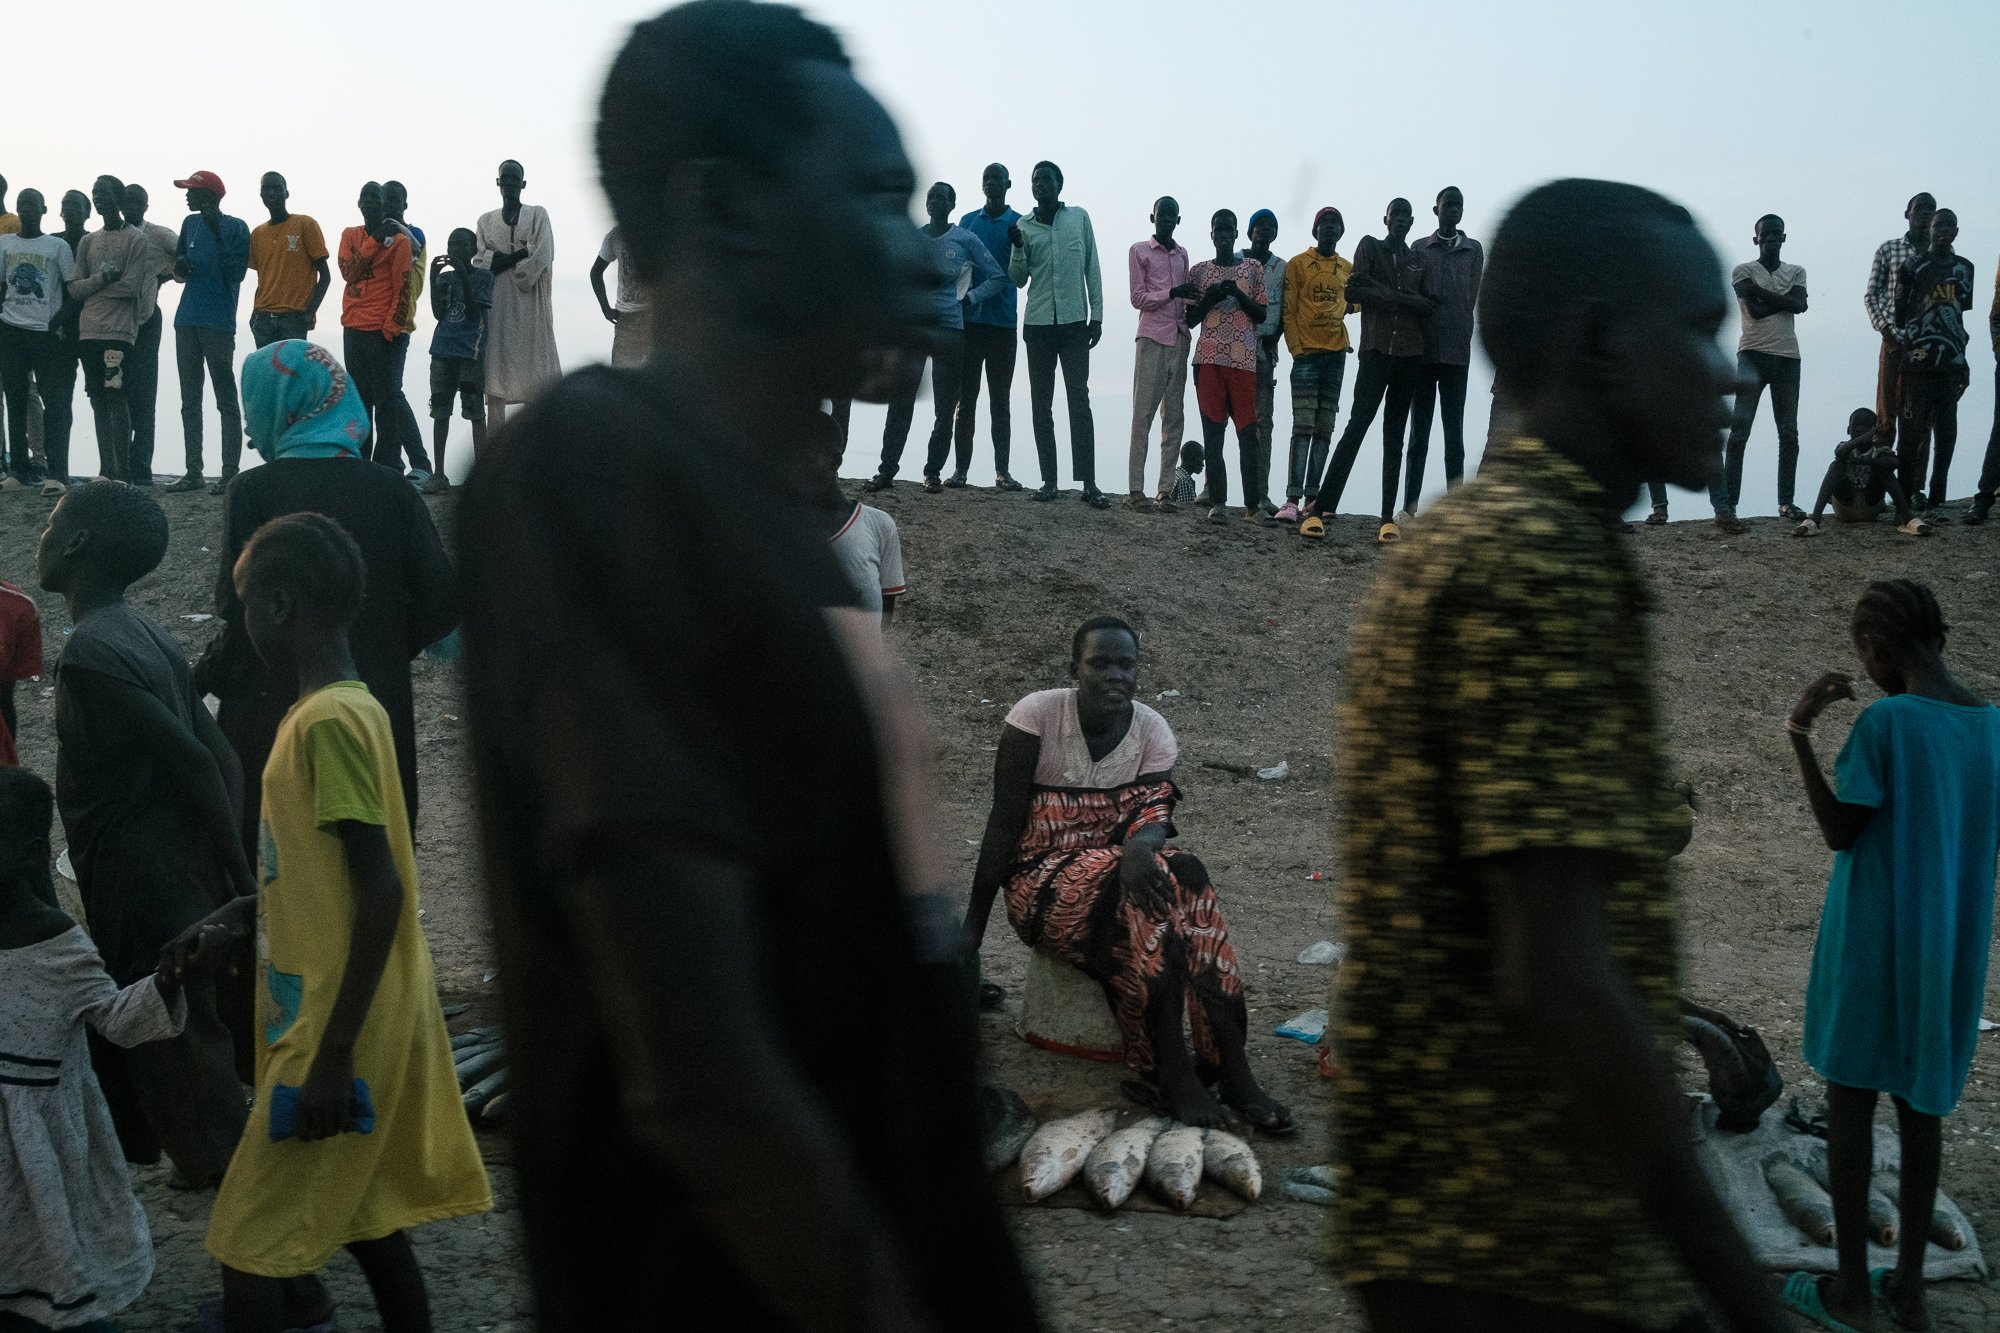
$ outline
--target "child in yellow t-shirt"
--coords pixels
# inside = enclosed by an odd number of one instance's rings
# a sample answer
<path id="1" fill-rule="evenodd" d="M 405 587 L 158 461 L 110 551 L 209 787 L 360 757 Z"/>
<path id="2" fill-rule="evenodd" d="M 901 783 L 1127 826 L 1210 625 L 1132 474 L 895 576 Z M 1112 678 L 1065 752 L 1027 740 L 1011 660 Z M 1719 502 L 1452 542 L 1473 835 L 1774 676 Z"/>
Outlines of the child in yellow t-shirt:
<path id="1" fill-rule="evenodd" d="M 491 1208 L 490 1188 L 457 1089 L 428 950 L 420 928 L 412 844 L 387 714 L 359 681 L 346 634 L 363 597 L 364 565 L 353 539 L 331 519 L 304 512 L 266 523 L 248 543 L 233 572 L 250 641 L 278 678 L 298 680 L 298 699 L 281 725 L 263 778 L 259 892 L 218 910 L 171 945 L 167 964 L 177 970 L 216 962 L 255 936 L 259 972 L 256 1104 L 218 1195 L 206 1244 L 223 1267 L 225 1324 L 230 1333 L 274 1333 L 282 1325 L 282 1279 L 312 1273 L 344 1246 L 360 1262 L 387 1328 L 428 1327 L 427 1296 L 405 1227 Z"/>

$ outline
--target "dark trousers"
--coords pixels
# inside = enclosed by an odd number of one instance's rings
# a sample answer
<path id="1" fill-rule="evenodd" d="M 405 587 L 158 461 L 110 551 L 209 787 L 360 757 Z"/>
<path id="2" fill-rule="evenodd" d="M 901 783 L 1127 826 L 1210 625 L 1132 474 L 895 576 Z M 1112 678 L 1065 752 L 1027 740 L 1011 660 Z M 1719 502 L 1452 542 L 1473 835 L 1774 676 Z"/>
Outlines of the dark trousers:
<path id="1" fill-rule="evenodd" d="M 1011 448 L 1011 386 L 1016 364 L 1018 339 L 1013 327 L 968 322 L 964 331 L 964 350 L 955 432 L 957 455 L 962 469 L 969 459 L 974 438 L 982 367 L 990 393 L 991 427 L 996 473 L 1004 476 L 1008 471 Z"/>
<path id="2" fill-rule="evenodd" d="M 1780 509 L 1794 505 L 1799 447 L 1798 418 L 1801 366 L 1799 359 L 1754 350 L 1738 352 L 1738 377 L 1752 385 L 1736 394 L 1733 419 L 1720 468 L 1711 480 L 1710 498 L 1717 513 L 1734 513 L 1740 501 L 1745 454 L 1759 404 L 1767 385 L 1770 389 L 1779 442 L 1778 499 Z"/>
<path id="3" fill-rule="evenodd" d="M 1426 467 L 1431 426 L 1436 408 L 1442 403 L 1443 464 L 1447 488 L 1458 485 L 1464 474 L 1464 414 L 1470 365 L 1426 363 L 1420 367 L 1410 411 L 1408 473 L 1405 508 L 1414 512 Z"/>
<path id="4" fill-rule="evenodd" d="M 129 365 L 133 351 L 131 344 L 86 339 L 78 344 L 86 392 L 92 405 L 100 458 L 99 475 L 109 479 L 131 481 L 133 430 L 129 394 Z"/>
<path id="5" fill-rule="evenodd" d="M 163 315 L 156 309 L 152 317 L 141 325 L 127 361 L 126 392 L 132 431 L 128 463 L 130 474 L 126 479 L 148 482 L 153 478 L 160 354 L 163 334 Z"/>
<path id="6" fill-rule="evenodd" d="M 404 390 L 405 369 L 410 340 L 410 334 L 401 334 L 393 342 L 392 395 L 389 401 L 389 409 L 395 416 L 397 439 L 400 443 L 400 451 L 384 453 L 379 434 L 374 461 L 401 472 L 405 453 L 411 468 L 426 473 L 431 472 L 431 464 L 416 417 Z"/>
<path id="7" fill-rule="evenodd" d="M 256 349 L 281 341 L 306 339 L 309 335 L 308 318 L 304 311 L 285 312 L 253 312 L 250 318 L 250 329 Z"/>
<path id="8" fill-rule="evenodd" d="M 1225 455 L 1225 444 L 1229 421 L 1200 415 L 1205 461 L 1205 484 L 1197 504 L 1210 507 L 1225 506 L 1227 501 L 1228 471 Z M 1246 509 L 1254 508 L 1247 498 L 1252 491 L 1259 450 L 1257 425 L 1237 426 L 1238 451 L 1244 473 Z"/>
<path id="9" fill-rule="evenodd" d="M 1921 373 L 1905 370 L 1901 387 L 1901 413 L 1897 443 L 1899 471 L 1913 500 L 1925 494 L 1924 478 L 1928 469 L 1930 478 L 1928 505 L 1942 505 L 1948 496 L 1947 481 L 1957 436 L 1957 405 L 1965 387 L 1954 374 Z"/>
<path id="10" fill-rule="evenodd" d="M 958 402 L 964 355 L 963 332 L 949 329 L 936 334 L 928 357 L 934 404 L 934 425 L 928 442 L 924 476 L 938 477 L 951 446 L 954 417 Z M 896 476 L 912 424 L 922 379 L 920 373 L 890 402 L 885 423 L 879 474 L 888 477 Z M 969 463 L 970 439 L 959 450 L 957 471 L 964 472 Z"/>
<path id="11" fill-rule="evenodd" d="M 1058 466 L 1053 409 L 1056 370 L 1060 364 L 1067 399 L 1074 478 L 1088 490 L 1096 490 L 1094 467 L 1094 424 L 1089 398 L 1088 382 L 1090 349 L 1088 325 L 1082 321 L 1055 325 L 1029 325 L 1023 330 L 1031 394 L 1031 416 L 1043 486 L 1055 486 Z"/>
<path id="12" fill-rule="evenodd" d="M 384 338 L 378 331 L 345 329 L 343 339 L 346 369 L 363 406 L 370 414 L 374 437 L 370 456 L 377 462 L 401 472 L 403 416 L 410 411 L 405 401 L 400 415 L 393 404 L 402 397 L 399 343 L 406 349 L 408 337 L 402 334 L 393 340 Z"/>
<path id="13" fill-rule="evenodd" d="M 1402 469 L 1403 437 L 1422 362 L 1415 356 L 1397 357 L 1381 351 L 1364 350 L 1359 353 L 1354 396 L 1350 406 L 1350 419 L 1335 448 L 1316 500 L 1319 513 L 1331 517 L 1336 511 L 1364 438 L 1379 412 L 1383 412 L 1383 519 L 1393 514 L 1395 494 Z"/>
<path id="14" fill-rule="evenodd" d="M 72 418 L 72 404 L 77 365 L 74 352 L 55 331 L 31 331 L 0 323 L 0 393 L 4 393 L 9 449 L 4 468 L 18 477 L 25 477 L 30 470 L 27 424 L 31 394 L 39 396 L 43 410 L 43 445 L 49 475 L 60 482 L 68 482 L 68 452 Z"/>
<path id="15" fill-rule="evenodd" d="M 1996 491 L 2000 491 L 2000 363 L 1996 363 L 1995 386 L 1994 424 L 1987 444 L 1978 485 L 1977 503 L 1989 504 L 1995 499 Z"/>
<path id="16" fill-rule="evenodd" d="M 220 452 L 224 475 L 237 472 L 241 459 L 243 430 L 234 363 L 235 331 L 176 327 L 176 345 L 187 474 L 199 477 L 203 470 L 203 375 L 213 384 L 220 420 Z"/>

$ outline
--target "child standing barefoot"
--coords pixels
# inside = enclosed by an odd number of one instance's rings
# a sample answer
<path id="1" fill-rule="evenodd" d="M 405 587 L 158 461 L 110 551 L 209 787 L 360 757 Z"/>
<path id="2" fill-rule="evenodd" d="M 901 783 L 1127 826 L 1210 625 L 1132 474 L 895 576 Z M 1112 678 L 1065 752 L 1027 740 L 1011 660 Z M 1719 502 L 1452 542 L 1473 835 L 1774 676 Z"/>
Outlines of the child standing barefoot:
<path id="1" fill-rule="evenodd" d="M 104 1319 L 138 1298 L 153 1273 L 153 1249 L 146 1217 L 131 1189 L 121 1148 L 88 1054 L 86 1026 L 123 1047 L 179 1033 L 187 1011 L 177 981 L 147 976 L 120 991 L 108 974 L 89 936 L 59 909 L 49 872 L 53 795 L 43 780 L 19 768 L 0 768 L 0 1238 L 0 1328 L 110 1329 Z"/>
<path id="2" fill-rule="evenodd" d="M 1901 1245 L 1896 1269 L 1878 1275 L 1878 1286 L 1904 1327 L 1927 1328 L 1922 1292 L 1922 1268 L 1940 1166 L 1941 1118 L 1953 1110 L 1965 1085 L 1976 1042 L 1992 928 L 2000 819 L 2000 711 L 1956 682 L 1941 657 L 1947 629 L 1932 591 L 1917 582 L 1872 583 L 1856 607 L 1852 628 L 1857 654 L 1867 674 L 1888 695 L 1862 711 L 1836 763 L 1837 793 L 1827 785 L 1810 741 L 1811 724 L 1830 702 L 1854 697 L 1849 676 L 1833 672 L 1810 687 L 1788 720 L 1812 809 L 1835 859 L 1809 981 L 1804 1024 L 1804 1058 L 1829 1084 L 1828 1162 L 1841 1268 L 1832 1280 L 1794 1274 L 1786 1293 L 1793 1306 L 1828 1327 L 1843 1325 L 1864 1333 L 1878 1326 L 1866 1260 L 1866 1201 L 1873 1154 L 1873 1119 L 1878 1093 L 1889 1093 L 1897 1110 L 1902 1147 Z"/>
<path id="3" fill-rule="evenodd" d="M 420 929 L 412 845 L 387 713 L 357 679 L 346 631 L 362 601 L 364 568 L 358 546 L 334 521 L 309 512 L 273 520 L 252 538 L 234 570 L 247 636 L 277 678 L 296 681 L 298 700 L 280 727 L 263 779 L 260 890 L 217 911 L 169 946 L 167 968 L 176 971 L 240 950 L 254 934 L 259 972 L 256 1105 L 218 1195 L 206 1243 L 223 1266 L 224 1322 L 229 1333 L 276 1333 L 282 1324 L 283 1280 L 312 1273 L 344 1246 L 363 1268 L 387 1333 L 425 1333 L 431 1327 L 425 1288 L 405 1227 L 491 1208 L 487 1179 L 459 1097 L 427 947 Z"/>

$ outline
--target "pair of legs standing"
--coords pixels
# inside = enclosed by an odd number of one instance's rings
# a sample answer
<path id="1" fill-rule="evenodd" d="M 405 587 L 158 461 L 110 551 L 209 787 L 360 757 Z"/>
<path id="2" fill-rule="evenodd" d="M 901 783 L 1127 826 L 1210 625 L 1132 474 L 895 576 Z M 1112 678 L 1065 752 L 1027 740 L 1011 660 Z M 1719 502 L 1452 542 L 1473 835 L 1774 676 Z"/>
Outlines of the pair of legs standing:
<path id="1" fill-rule="evenodd" d="M 1404 433 L 1422 369 L 1421 358 L 1365 349 L 1359 353 L 1359 365 L 1348 427 L 1343 431 L 1315 501 L 1316 512 L 1326 517 L 1335 514 L 1365 436 L 1379 412 L 1383 414 L 1383 482 L 1382 523 L 1392 521 L 1404 450 Z"/>
<path id="2" fill-rule="evenodd" d="M 1431 425 L 1441 403 L 1442 408 L 1443 462 L 1447 488 L 1454 487 L 1462 481 L 1464 470 L 1464 414 L 1470 366 L 1427 362 L 1420 366 L 1410 411 L 1407 484 L 1404 509 L 1415 513 L 1426 468 Z"/>
<path id="3" fill-rule="evenodd" d="M 1833 1209 L 1839 1269 L 1835 1277 L 1820 1280 L 1822 1301 L 1834 1317 L 1850 1323 L 1873 1323 L 1874 1298 L 1868 1265 L 1868 1200 L 1874 1168 L 1874 1120 L 1878 1091 L 1828 1083 L 1827 1181 Z M 1899 1323 L 1907 1327 L 1924 1327 L 1923 1267 L 1941 1168 L 1941 1118 L 1916 1111 L 1900 1097 L 1892 1097 L 1897 1113 L 1901 1148 L 1897 1260 L 1886 1294 Z"/>
<path id="4" fill-rule="evenodd" d="M 1017 358 L 1018 340 L 1015 327 L 968 322 L 964 330 L 964 349 L 955 432 L 956 457 L 966 461 L 971 457 L 983 369 L 990 392 L 990 411 L 996 478 L 1003 486 L 1012 480 L 1009 469 L 1011 450 L 1011 386 Z"/>
<path id="5" fill-rule="evenodd" d="M 1779 513 L 1786 518 L 1798 517 L 1795 495 L 1799 447 L 1798 416 L 1801 370 L 1800 359 L 1755 350 L 1739 351 L 1737 362 L 1740 387 L 1735 399 L 1732 423 L 1721 462 L 1710 482 L 1710 498 L 1716 515 L 1734 517 L 1739 506 L 1747 444 L 1764 391 L 1769 387 L 1777 428 L 1779 453 L 1777 479 Z M 1662 493 L 1654 499 L 1656 504 L 1664 502 Z"/>
<path id="6" fill-rule="evenodd" d="M 1144 336 L 1135 339 L 1133 414 L 1128 472 L 1128 491 L 1131 497 L 1144 497 L 1151 428 L 1156 419 L 1161 423 L 1160 466 L 1155 499 L 1168 500 L 1169 481 L 1185 436 L 1185 397 L 1191 339 L 1185 328 L 1171 347 Z"/>
<path id="7" fill-rule="evenodd" d="M 927 480 L 938 478 L 953 442 L 953 422 L 958 403 L 964 360 L 964 336 L 961 330 L 937 331 L 928 357 L 934 404 L 934 423 L 928 442 L 924 474 Z M 888 406 L 878 478 L 892 479 L 897 473 L 912 425 L 921 382 L 921 369 Z M 955 475 L 962 479 L 969 465 L 970 442 L 968 438 L 958 454 Z"/>
<path id="8" fill-rule="evenodd" d="M 1197 401 L 1202 427 L 1207 485 L 1205 502 L 1218 517 L 1227 503 L 1228 475 L 1224 452 L 1226 430 L 1233 422 L 1237 434 L 1245 510 L 1250 517 L 1259 517 L 1268 485 L 1269 457 L 1259 446 L 1255 371 L 1210 364 L 1196 364 L 1194 368 Z"/>
<path id="9" fill-rule="evenodd" d="M 33 465 L 30 446 L 32 406 L 38 402 L 42 409 L 41 439 L 50 477 L 66 484 L 76 363 L 73 353 L 56 331 L 32 331 L 0 323 L 0 394 L 4 394 L 8 445 L 5 471 L 25 481 Z"/>
<path id="10" fill-rule="evenodd" d="M 157 308 L 152 316 L 140 325 L 126 364 L 126 394 L 132 428 L 131 443 L 126 460 L 127 475 L 121 479 L 140 484 L 152 484 L 155 448 L 160 350 L 163 338 L 163 315 Z"/>
<path id="11" fill-rule="evenodd" d="M 453 400 L 459 399 L 463 416 L 470 424 L 475 453 L 483 452 L 486 432 L 483 362 L 476 358 L 433 357 L 431 361 L 429 406 L 433 425 L 433 445 L 436 457 L 436 471 L 423 483 L 426 493 L 440 493 L 449 489 L 445 464 Z"/>
<path id="12" fill-rule="evenodd" d="M 1293 414 L 1293 426 L 1288 455 L 1286 498 L 1292 505 L 1309 494 L 1317 494 L 1331 444 L 1348 353 L 1344 351 L 1310 351 L 1293 358 L 1290 374 Z"/>
<path id="13" fill-rule="evenodd" d="M 131 480 L 133 429 L 127 372 L 133 346 L 122 342 L 87 340 L 80 343 L 81 365 L 86 393 L 92 406 L 100 459 L 98 475 L 114 480 Z"/>
<path id="14" fill-rule="evenodd" d="M 234 365 L 235 331 L 177 326 L 176 347 L 186 459 L 185 481 L 199 482 L 203 475 L 203 394 L 204 376 L 213 385 L 220 421 L 221 485 L 239 471 L 243 441 L 243 426 Z"/>
<path id="15" fill-rule="evenodd" d="M 1948 474 L 1957 438 L 1957 405 L 1965 387 L 1954 374 L 1920 373 L 1905 370 L 1902 381 L 1897 447 L 1899 468 L 1914 504 L 1921 510 L 1941 507 L 1948 497 Z M 1925 478 L 1928 469 L 1930 481 L 1926 497 Z"/>
<path id="16" fill-rule="evenodd" d="M 1984 522 L 2000 491 L 2000 363 L 1996 363 L 1994 421 L 1986 449 L 1971 511 L 1967 516 L 1968 522 Z"/>
<path id="17" fill-rule="evenodd" d="M 1026 326 L 1023 333 L 1030 384 L 1032 422 L 1042 479 L 1040 497 L 1052 498 L 1056 490 L 1058 464 L 1053 407 L 1056 371 L 1060 367 L 1064 384 L 1070 429 L 1074 479 L 1082 483 L 1086 497 L 1095 497 L 1094 426 L 1088 387 L 1090 349 L 1088 323 L 1079 321 L 1063 324 Z"/>
<path id="18" fill-rule="evenodd" d="M 350 1243 L 345 1248 L 361 1268 L 376 1303 L 384 1333 L 429 1333 L 432 1326 L 426 1289 L 408 1232 L 398 1231 L 380 1239 Z M 228 1333 L 276 1333 L 317 1311 L 301 1312 L 301 1305 L 317 1302 L 325 1309 L 325 1293 L 315 1277 L 271 1278 L 241 1272 L 225 1265 L 222 1269 L 224 1327 Z"/>
<path id="19" fill-rule="evenodd" d="M 371 456 L 376 462 L 400 472 L 406 449 L 415 467 L 427 473 L 431 469 L 403 389 L 403 368 L 410 335 L 403 334 L 391 339 L 374 330 L 345 329 L 343 342 L 347 372 L 373 424 L 374 442 Z"/>

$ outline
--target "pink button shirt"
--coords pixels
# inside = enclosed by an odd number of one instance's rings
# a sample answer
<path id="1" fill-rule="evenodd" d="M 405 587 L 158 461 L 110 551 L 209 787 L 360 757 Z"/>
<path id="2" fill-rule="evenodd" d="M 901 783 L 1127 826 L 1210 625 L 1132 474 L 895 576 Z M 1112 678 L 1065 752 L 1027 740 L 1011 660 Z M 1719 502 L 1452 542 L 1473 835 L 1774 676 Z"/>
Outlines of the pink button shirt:
<path id="1" fill-rule="evenodd" d="M 1188 280 L 1189 252 L 1177 243 L 1170 249 L 1161 246 L 1157 239 L 1151 236 L 1129 247 L 1128 258 L 1132 306 L 1139 311 L 1138 336 L 1171 347 L 1189 336 L 1185 320 L 1186 301 L 1168 294 Z"/>

